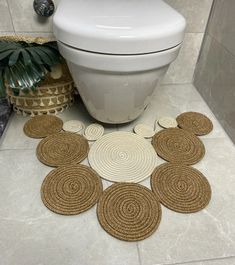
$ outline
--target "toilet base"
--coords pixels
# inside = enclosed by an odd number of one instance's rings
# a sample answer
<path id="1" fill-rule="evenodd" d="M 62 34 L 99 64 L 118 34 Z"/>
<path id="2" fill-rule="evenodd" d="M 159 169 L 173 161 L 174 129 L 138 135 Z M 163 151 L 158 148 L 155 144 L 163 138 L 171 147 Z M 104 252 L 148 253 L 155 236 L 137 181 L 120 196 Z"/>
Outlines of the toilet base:
<path id="1" fill-rule="evenodd" d="M 88 111 L 92 117 L 101 122 L 112 124 L 118 124 L 130 122 L 140 116 L 149 103 L 153 94 L 155 89 L 161 80 L 168 68 L 168 65 L 160 68 L 139 72 L 133 72 L 129 73 L 125 72 L 110 72 L 84 68 L 69 62 L 68 65 L 80 95 Z"/>

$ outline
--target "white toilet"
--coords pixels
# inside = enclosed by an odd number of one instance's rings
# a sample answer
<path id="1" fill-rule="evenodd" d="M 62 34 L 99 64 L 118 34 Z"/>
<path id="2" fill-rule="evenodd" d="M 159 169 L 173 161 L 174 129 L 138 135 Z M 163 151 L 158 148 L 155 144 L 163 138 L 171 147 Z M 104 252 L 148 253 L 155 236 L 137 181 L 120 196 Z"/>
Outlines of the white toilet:
<path id="1" fill-rule="evenodd" d="M 116 124 L 128 122 L 137 118 L 147 106 L 155 89 L 170 65 L 177 57 L 184 36 L 185 18 L 162 0 L 60 0 L 53 21 L 55 34 L 61 54 L 66 59 L 80 95 L 89 113 L 96 119 L 102 122 Z"/>

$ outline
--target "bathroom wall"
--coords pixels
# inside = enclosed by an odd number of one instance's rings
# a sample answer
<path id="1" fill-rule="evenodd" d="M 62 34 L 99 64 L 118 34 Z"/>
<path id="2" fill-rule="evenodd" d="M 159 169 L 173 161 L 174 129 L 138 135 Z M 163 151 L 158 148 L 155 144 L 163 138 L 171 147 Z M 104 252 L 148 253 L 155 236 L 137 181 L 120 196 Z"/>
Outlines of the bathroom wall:
<path id="1" fill-rule="evenodd" d="M 219 120 L 233 141 L 235 142 L 235 0 L 215 0 L 213 6 L 210 18 L 206 32 L 199 60 L 196 69 L 194 83 L 198 90 Z"/>
<path id="2" fill-rule="evenodd" d="M 171 66 L 165 78 L 164 83 L 192 83 L 193 75 L 202 40 L 211 6 L 212 0 L 164 0 L 169 4 L 179 11 L 186 17 L 188 23 L 184 43 L 178 59 Z M 52 31 L 51 19 L 41 19 L 36 16 L 32 8 L 33 0 L 0 0 L 0 35 L 9 34 L 23 34 L 37 36 L 52 36 Z M 56 0 L 55 3 L 59 1 L 60 0 Z"/>

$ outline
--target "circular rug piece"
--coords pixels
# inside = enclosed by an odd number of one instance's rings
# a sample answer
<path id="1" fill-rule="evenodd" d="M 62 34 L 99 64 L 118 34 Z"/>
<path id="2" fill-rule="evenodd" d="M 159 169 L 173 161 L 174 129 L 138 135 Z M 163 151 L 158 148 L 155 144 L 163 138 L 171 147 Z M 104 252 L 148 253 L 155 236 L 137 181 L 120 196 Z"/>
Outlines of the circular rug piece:
<path id="1" fill-rule="evenodd" d="M 191 133 L 185 130 L 177 128 L 169 128 L 160 131 L 154 135 L 153 140 L 152 138 L 152 143 L 158 155 L 167 161 L 172 162 L 180 163 L 184 163 L 190 165 L 194 164 L 198 162 L 203 158 L 205 153 L 205 149 L 204 145 L 198 137 Z"/>
<path id="2" fill-rule="evenodd" d="M 85 128 L 85 127 L 84 123 L 78 120 L 72 120 L 65 122 L 63 125 L 63 130 L 66 131 L 71 132 L 78 133 L 82 134 Z"/>
<path id="3" fill-rule="evenodd" d="M 100 178 L 95 171 L 87 166 L 83 165 L 73 165 L 71 166 L 66 166 L 60 167 L 51 171 L 46 177 L 43 182 L 41 189 L 41 197 L 43 202 L 47 208 L 56 213 L 66 215 L 73 215 L 81 213 L 87 210 L 97 203 L 98 200 L 102 193 L 102 183 Z"/>
<path id="4" fill-rule="evenodd" d="M 174 128 L 178 126 L 178 124 L 176 120 L 177 119 L 175 119 L 171 117 L 163 117 L 159 119 L 158 122 L 159 125 L 164 128 Z"/>
<path id="5" fill-rule="evenodd" d="M 107 134 L 102 137 L 95 142 L 92 146 L 88 155 L 88 159 L 91 166 L 102 178 L 112 181 L 117 182 L 139 182 L 150 176 L 156 166 L 157 158 L 156 152 L 149 142 L 140 136 L 133 133 L 120 131 Z"/>
<path id="6" fill-rule="evenodd" d="M 151 138 L 155 133 L 152 127 L 148 125 L 144 124 L 137 124 L 134 128 L 134 132 L 139 135 L 145 138 Z"/>
<path id="7" fill-rule="evenodd" d="M 203 114 L 196 112 L 186 112 L 181 114 L 176 118 L 180 128 L 190 131 L 195 134 L 200 136 L 205 135 L 211 132 L 213 128 L 213 125 L 210 119 Z"/>
<path id="8" fill-rule="evenodd" d="M 36 116 L 32 118 L 26 122 L 23 129 L 25 134 L 30 137 L 35 138 L 43 138 L 47 136 L 58 132 L 61 131 L 63 125 L 63 121 L 59 118 L 55 116 L 49 115 L 39 115 L 41 116 Z"/>
<path id="9" fill-rule="evenodd" d="M 121 240 L 130 241 L 137 241 L 145 239 L 154 233 L 160 224 L 162 213 L 160 203 L 154 193 L 147 188 L 139 184 L 123 183 L 115 183 L 104 191 L 98 203 L 97 210 L 98 219 L 103 229 L 111 235 Z"/>
<path id="10" fill-rule="evenodd" d="M 153 191 L 157 196 L 162 204 L 168 208 L 174 211 L 182 213 L 191 213 L 196 212 L 201 210 L 207 206 L 211 198 L 211 188 L 209 183 L 202 173 L 195 169 L 189 166 L 177 164 L 166 163 L 158 167 L 157 167 L 151 177 L 151 186 Z"/>
<path id="11" fill-rule="evenodd" d="M 94 124 L 96 123 L 90 125 L 86 128 L 85 132 L 85 136 L 87 140 L 91 141 L 95 141 L 101 137 L 103 136 L 104 132 L 104 127 L 102 125 L 98 124 Z"/>
<path id="12" fill-rule="evenodd" d="M 45 164 L 49 166 L 56 166 L 54 167 L 72 164 L 76 164 L 80 162 L 86 158 L 88 153 L 89 147 L 87 140 L 82 136 L 78 134 L 67 132 L 62 132 L 55 134 L 51 135 L 40 141 L 37 147 L 37 156 L 40 161 Z"/>

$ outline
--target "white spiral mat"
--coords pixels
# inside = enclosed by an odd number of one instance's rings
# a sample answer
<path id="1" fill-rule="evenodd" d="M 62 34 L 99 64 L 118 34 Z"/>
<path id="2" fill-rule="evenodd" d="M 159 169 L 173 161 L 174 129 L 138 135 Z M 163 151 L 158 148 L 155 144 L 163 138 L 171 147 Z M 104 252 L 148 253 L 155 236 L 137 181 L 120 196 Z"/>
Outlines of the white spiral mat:
<path id="1" fill-rule="evenodd" d="M 139 135 L 145 138 L 149 138 L 154 137 L 152 136 L 156 133 L 155 132 L 151 126 L 144 124 L 137 124 L 134 128 L 134 132 Z"/>
<path id="2" fill-rule="evenodd" d="M 104 127 L 102 125 L 98 124 L 94 124 L 96 123 L 89 125 L 86 129 L 84 134 L 87 140 L 92 141 L 94 141 L 98 139 L 103 136 L 104 132 Z"/>
<path id="3" fill-rule="evenodd" d="M 78 120 L 72 120 L 65 122 L 63 125 L 63 130 L 66 131 L 76 133 L 82 134 L 85 128 L 85 127 L 84 123 Z"/>
<path id="4" fill-rule="evenodd" d="M 114 132 L 105 135 L 95 142 L 92 146 L 88 154 L 88 158 L 90 165 L 101 177 L 110 181 L 117 182 L 132 182 L 136 183 L 141 181 L 150 176 L 153 171 L 157 165 L 157 155 L 154 149 L 150 143 L 146 140 L 140 136 L 133 133 L 127 132 Z"/>
<path id="5" fill-rule="evenodd" d="M 168 128 L 175 128 L 179 125 L 178 124 L 175 118 L 169 117 L 163 117 L 158 120 L 158 124 L 162 127 L 167 129 Z"/>

